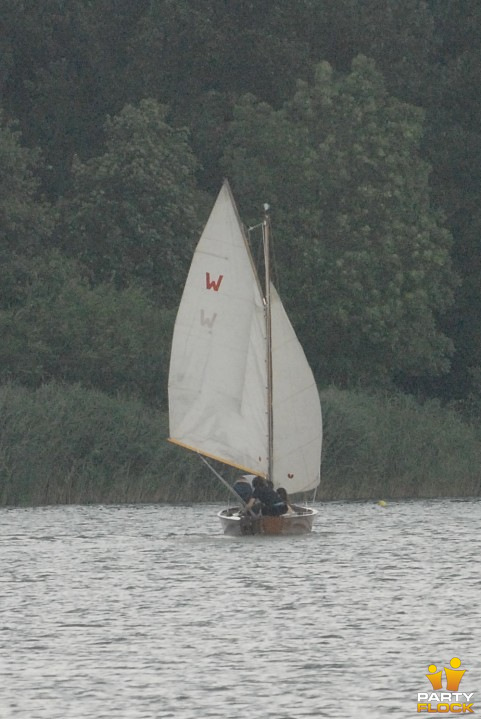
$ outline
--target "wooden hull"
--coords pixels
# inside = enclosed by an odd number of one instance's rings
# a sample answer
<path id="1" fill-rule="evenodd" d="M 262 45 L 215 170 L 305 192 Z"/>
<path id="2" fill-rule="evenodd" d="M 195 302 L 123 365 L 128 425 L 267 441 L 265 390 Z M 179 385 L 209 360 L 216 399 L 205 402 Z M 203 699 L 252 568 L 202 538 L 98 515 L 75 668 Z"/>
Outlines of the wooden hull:
<path id="1" fill-rule="evenodd" d="M 239 508 L 234 507 L 220 511 L 218 515 L 223 528 L 224 534 L 231 536 L 238 536 L 261 535 L 259 534 L 289 536 L 306 534 L 311 532 L 314 519 L 318 513 L 315 509 L 299 506 L 294 506 L 296 513 L 272 517 L 268 516 L 250 517 L 241 515 Z"/>

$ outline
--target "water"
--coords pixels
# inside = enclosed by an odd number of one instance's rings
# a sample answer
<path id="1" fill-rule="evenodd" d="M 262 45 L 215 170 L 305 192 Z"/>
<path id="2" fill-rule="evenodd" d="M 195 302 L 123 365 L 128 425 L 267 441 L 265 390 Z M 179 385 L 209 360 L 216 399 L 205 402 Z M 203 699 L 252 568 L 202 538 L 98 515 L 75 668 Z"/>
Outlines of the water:
<path id="1" fill-rule="evenodd" d="M 384 509 L 372 503 L 336 503 L 319 506 L 320 515 L 312 535 L 290 538 L 268 537 L 224 538 L 215 515 L 219 507 L 107 506 L 0 510 L 0 717 L 30 719 L 208 719 L 263 719 L 415 717 L 418 692 L 428 691 L 428 665 L 447 666 L 452 657 L 459 657 L 467 671 L 459 690 L 473 692 L 475 708 L 481 707 L 481 570 L 481 501 L 444 501 L 393 502 Z"/>

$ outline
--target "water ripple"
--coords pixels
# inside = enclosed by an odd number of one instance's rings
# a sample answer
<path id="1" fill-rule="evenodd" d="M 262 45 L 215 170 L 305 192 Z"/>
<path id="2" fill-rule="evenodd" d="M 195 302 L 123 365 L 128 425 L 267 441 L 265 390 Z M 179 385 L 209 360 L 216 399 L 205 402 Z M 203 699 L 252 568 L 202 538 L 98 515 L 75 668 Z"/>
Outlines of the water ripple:
<path id="1" fill-rule="evenodd" d="M 463 682 L 468 692 L 481 687 L 479 652 L 481 629 L 479 603 L 481 532 L 481 501 L 444 501 L 394 502 L 384 510 L 370 503 L 336 503 L 323 505 L 313 534 L 294 538 L 256 537 L 237 539 L 222 537 L 216 518 L 217 507 L 122 506 L 70 507 L 0 510 L 0 536 L 0 715 L 1 719 L 169 719 L 237 719 L 246 715 L 255 719 L 353 718 L 404 717 L 416 714 L 417 691 L 425 691 L 427 666 L 459 656 L 468 670 Z"/>

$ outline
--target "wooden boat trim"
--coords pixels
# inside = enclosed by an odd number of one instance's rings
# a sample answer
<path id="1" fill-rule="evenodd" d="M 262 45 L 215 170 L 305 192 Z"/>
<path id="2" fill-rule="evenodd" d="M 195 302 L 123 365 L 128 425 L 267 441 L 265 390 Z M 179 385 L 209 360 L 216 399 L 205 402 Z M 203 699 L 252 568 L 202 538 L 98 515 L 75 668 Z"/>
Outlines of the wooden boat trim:
<path id="1" fill-rule="evenodd" d="M 249 474 L 266 478 L 266 474 L 240 464 L 235 463 L 226 459 L 204 451 L 193 446 L 191 446 L 178 440 L 172 438 L 168 438 L 167 441 L 196 453 L 197 454 L 202 455 L 211 459 L 233 467 Z"/>

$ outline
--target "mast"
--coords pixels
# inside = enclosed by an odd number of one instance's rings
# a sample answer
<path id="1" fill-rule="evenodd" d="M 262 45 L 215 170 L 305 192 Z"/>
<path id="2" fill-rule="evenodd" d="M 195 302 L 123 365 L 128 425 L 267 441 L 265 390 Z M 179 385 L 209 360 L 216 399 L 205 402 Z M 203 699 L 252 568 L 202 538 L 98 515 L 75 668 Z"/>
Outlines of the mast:
<path id="1" fill-rule="evenodd" d="M 266 328 L 266 332 L 267 346 L 266 351 L 267 373 L 267 402 L 268 434 L 268 468 L 267 477 L 273 482 L 273 383 L 272 360 L 272 331 L 271 308 L 271 293 L 270 289 L 271 285 L 270 248 L 270 228 L 269 205 L 264 203 L 264 218 L 262 226 L 264 253 L 265 277 Z"/>

